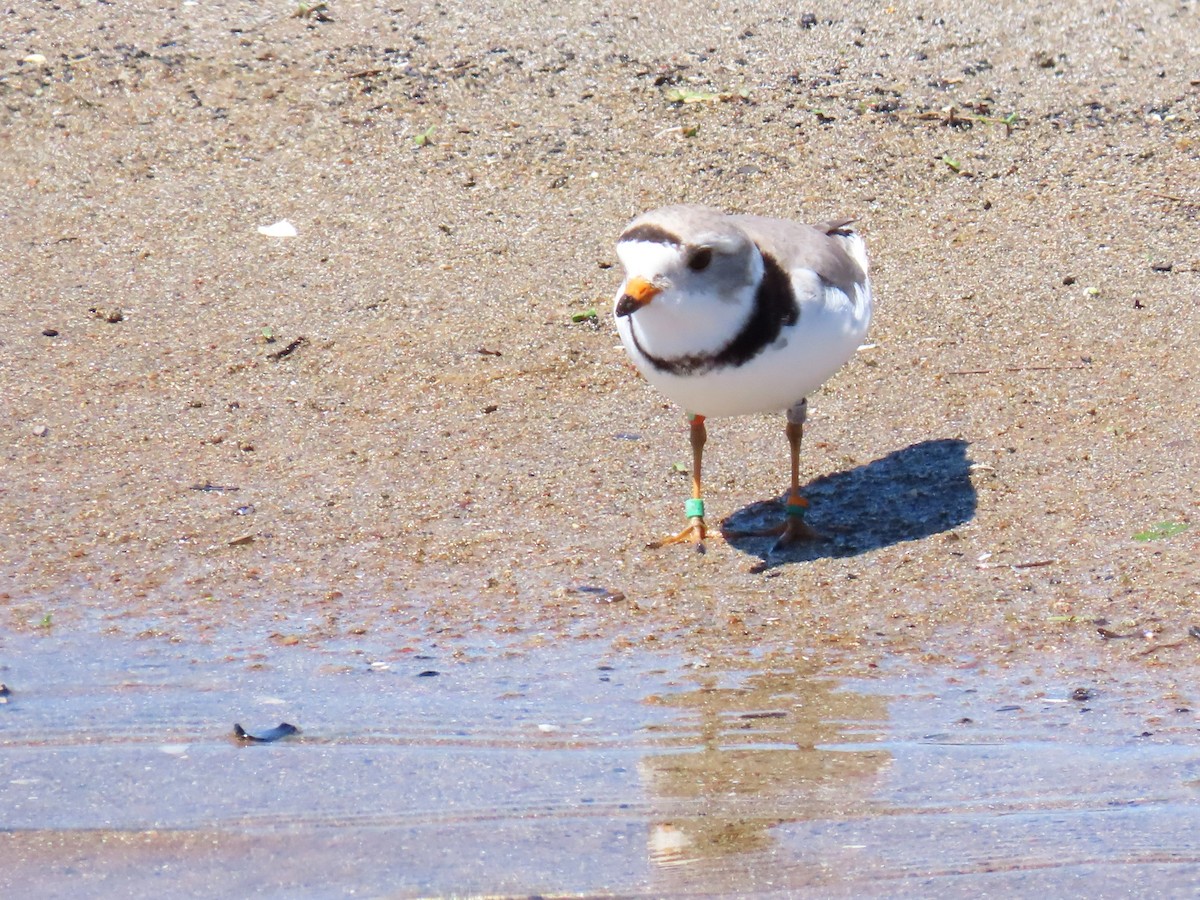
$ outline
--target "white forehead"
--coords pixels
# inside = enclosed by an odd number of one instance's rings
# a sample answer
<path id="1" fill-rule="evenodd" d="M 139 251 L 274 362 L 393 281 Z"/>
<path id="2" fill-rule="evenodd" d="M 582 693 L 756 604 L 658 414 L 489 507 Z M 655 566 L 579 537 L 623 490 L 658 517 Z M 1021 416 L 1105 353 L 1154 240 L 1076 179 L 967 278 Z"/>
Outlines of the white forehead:
<path id="1" fill-rule="evenodd" d="M 677 245 L 659 242 L 631 240 L 617 243 L 617 254 L 627 274 L 635 275 L 665 272 L 669 269 L 678 266 L 681 260 L 681 250 Z"/>

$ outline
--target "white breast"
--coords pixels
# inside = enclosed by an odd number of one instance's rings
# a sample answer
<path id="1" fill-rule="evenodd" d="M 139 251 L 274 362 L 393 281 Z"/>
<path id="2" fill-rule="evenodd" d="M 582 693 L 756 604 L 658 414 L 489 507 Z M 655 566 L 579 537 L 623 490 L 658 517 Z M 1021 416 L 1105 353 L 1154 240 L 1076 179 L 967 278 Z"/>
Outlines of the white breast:
<path id="1" fill-rule="evenodd" d="M 628 353 L 649 382 L 688 412 L 714 417 L 750 414 L 785 410 L 820 387 L 852 357 L 866 335 L 871 315 L 871 285 L 855 286 L 853 299 L 841 290 L 821 282 L 814 272 L 804 270 L 793 274 L 793 287 L 801 303 L 801 315 L 796 325 L 785 328 L 773 344 L 742 365 L 724 367 L 701 373 L 675 375 L 657 369 L 636 350 L 630 329 L 640 327 L 634 320 L 650 309 L 640 311 L 632 317 L 617 319 L 618 330 Z M 639 338 L 650 352 L 661 355 L 658 348 L 647 344 L 639 330 Z"/>

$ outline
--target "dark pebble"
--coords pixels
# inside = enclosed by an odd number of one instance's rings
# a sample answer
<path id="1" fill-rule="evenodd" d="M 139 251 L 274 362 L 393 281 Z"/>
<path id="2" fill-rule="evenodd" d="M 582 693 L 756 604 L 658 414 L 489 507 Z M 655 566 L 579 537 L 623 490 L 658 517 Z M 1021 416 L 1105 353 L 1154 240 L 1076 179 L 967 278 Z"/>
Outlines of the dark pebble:
<path id="1" fill-rule="evenodd" d="M 810 29 L 816 26 L 817 22 L 817 17 L 812 13 L 803 13 L 799 22 L 804 29 Z"/>
<path id="2" fill-rule="evenodd" d="M 48 337 L 57 337 L 60 333 L 55 329 L 51 328 L 47 328 L 42 331 L 42 335 Z"/>
<path id="3" fill-rule="evenodd" d="M 273 742 L 292 735 L 299 733 L 299 729 L 293 725 L 283 722 L 274 728 L 256 735 L 248 733 L 241 725 L 235 723 L 234 728 L 235 736 L 240 740 L 248 742 L 265 743 Z"/>
<path id="4" fill-rule="evenodd" d="M 1092 692 L 1086 688 L 1081 687 L 1073 690 L 1071 694 L 1071 699 L 1075 701 L 1086 701 L 1092 698 Z"/>

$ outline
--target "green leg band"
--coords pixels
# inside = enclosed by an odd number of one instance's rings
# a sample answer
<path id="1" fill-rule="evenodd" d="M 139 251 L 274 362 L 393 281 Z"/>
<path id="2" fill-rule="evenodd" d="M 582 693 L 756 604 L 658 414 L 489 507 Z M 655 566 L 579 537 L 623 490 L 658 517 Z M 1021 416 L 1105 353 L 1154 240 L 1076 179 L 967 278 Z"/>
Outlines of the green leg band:
<path id="1" fill-rule="evenodd" d="M 685 506 L 685 513 L 688 518 L 703 518 L 705 513 L 705 508 L 703 499 L 691 498 L 686 501 Z"/>
<path id="2" fill-rule="evenodd" d="M 807 503 L 801 504 L 788 503 L 786 506 L 786 513 L 788 517 L 800 519 L 804 519 L 807 511 Z"/>

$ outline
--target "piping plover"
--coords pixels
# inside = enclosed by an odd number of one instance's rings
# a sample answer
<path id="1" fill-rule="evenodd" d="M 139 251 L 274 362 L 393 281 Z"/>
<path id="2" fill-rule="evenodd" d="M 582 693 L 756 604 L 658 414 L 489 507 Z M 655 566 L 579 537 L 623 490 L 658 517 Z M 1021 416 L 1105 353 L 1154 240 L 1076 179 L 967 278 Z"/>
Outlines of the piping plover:
<path id="1" fill-rule="evenodd" d="M 678 205 L 657 209 L 633 219 L 620 236 L 616 248 L 626 276 L 615 300 L 616 327 L 631 359 L 648 381 L 687 412 L 693 456 L 692 495 L 685 508 L 688 526 L 678 534 L 651 546 L 690 541 L 701 544 L 706 533 L 701 475 L 702 452 L 707 436 L 704 419 L 784 410 L 791 461 L 791 480 L 785 522 L 765 532 L 780 535 L 777 547 L 817 534 L 803 522 L 807 504 L 799 492 L 799 453 L 809 394 L 821 386 L 856 352 L 868 329 L 872 303 L 865 244 L 844 219 L 812 226 L 782 219 L 726 214 L 705 206 Z"/>

